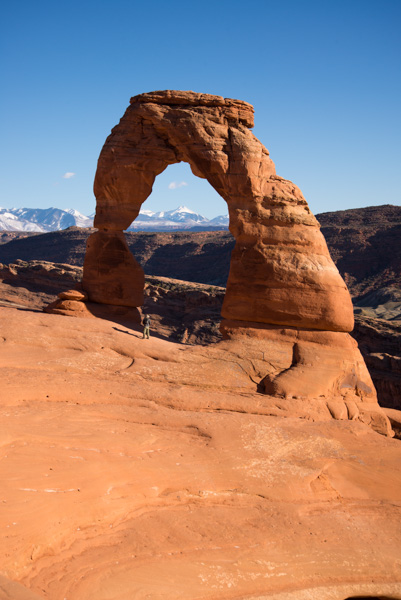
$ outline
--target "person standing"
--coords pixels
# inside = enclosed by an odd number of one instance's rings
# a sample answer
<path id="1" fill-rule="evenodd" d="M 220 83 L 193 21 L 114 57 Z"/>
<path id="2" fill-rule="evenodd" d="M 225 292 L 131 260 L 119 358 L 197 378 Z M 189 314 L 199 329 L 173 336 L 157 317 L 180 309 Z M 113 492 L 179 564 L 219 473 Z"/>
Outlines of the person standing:
<path id="1" fill-rule="evenodd" d="M 147 314 L 145 314 L 143 321 L 144 328 L 143 331 L 143 339 L 147 338 L 148 340 L 150 337 L 150 316 Z"/>

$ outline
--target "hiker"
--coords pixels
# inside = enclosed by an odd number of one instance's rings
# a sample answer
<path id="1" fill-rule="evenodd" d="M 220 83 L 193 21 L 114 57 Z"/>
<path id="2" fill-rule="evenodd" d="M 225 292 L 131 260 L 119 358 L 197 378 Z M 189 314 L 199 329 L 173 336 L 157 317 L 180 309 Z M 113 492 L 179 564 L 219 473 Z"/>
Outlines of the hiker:
<path id="1" fill-rule="evenodd" d="M 145 314 L 143 321 L 144 328 L 143 331 L 143 339 L 147 338 L 148 340 L 150 337 L 150 316 L 147 314 Z"/>

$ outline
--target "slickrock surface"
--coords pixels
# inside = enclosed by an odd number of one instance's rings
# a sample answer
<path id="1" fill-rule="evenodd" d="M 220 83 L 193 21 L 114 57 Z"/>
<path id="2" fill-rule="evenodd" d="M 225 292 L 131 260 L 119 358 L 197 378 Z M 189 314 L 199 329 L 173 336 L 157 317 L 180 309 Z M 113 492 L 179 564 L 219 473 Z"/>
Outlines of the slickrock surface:
<path id="1" fill-rule="evenodd" d="M 394 432 L 396 438 L 401 440 L 401 410 L 394 409 L 390 408 L 385 408 L 385 413 L 389 419 Z"/>
<path id="2" fill-rule="evenodd" d="M 265 323 L 308 329 L 348 332 L 353 329 L 353 313 L 349 293 L 331 258 L 318 224 L 299 189 L 292 183 L 278 176 L 267 150 L 248 129 L 253 126 L 253 107 L 245 102 L 203 94 L 170 90 L 143 94 L 132 99 L 127 111 L 106 141 L 99 158 L 94 187 L 97 203 L 94 225 L 101 231 L 89 237 L 84 266 L 83 286 L 91 299 L 107 304 L 142 305 L 136 294 L 128 304 L 133 281 L 138 281 L 137 290 L 143 285 L 128 249 L 121 246 L 121 233 L 136 218 L 143 203 L 150 194 L 155 179 L 168 165 L 182 161 L 189 163 L 194 174 L 208 180 L 214 189 L 226 200 L 230 217 L 230 230 L 236 241 L 232 256 L 222 316 L 230 321 Z M 102 235 L 104 252 L 99 260 L 99 243 L 92 243 L 92 237 Z M 131 278 L 122 277 L 130 268 Z M 118 293 L 121 301 L 115 301 Z"/>
<path id="3" fill-rule="evenodd" d="M 207 344 L 222 340 L 219 328 L 225 288 L 181 281 L 169 278 L 146 276 L 144 294 L 145 298 L 143 310 L 151 315 L 153 330 L 166 339 L 192 344 Z M 71 271 L 60 265 L 35 261 L 18 261 L 0 269 L 0 306 L 16 306 L 41 310 L 59 298 L 69 301 L 83 300 L 82 292 L 70 289 L 81 281 L 82 269 L 76 267 Z M 401 326 L 399 321 L 392 321 L 356 315 L 355 326 L 352 336 L 357 340 L 378 393 L 378 399 L 381 406 L 393 407 L 401 409 L 401 375 L 399 366 L 401 359 Z M 74 302 L 74 310 L 68 309 L 69 303 L 57 301 L 61 313 L 76 316 L 97 316 L 109 319 L 112 317 L 110 307 L 105 307 L 102 314 L 101 305 L 91 305 L 92 313 L 87 310 L 88 304 Z M 113 318 L 122 323 L 128 320 L 131 314 L 121 309 L 125 307 L 114 307 Z M 57 294 L 61 288 L 67 290 Z"/>
<path id="4" fill-rule="evenodd" d="M 287 402 L 256 393 L 252 379 L 259 365 L 246 358 L 245 347 L 238 355 L 228 341 L 225 352 L 218 347 L 185 346 L 158 339 L 143 340 L 139 331 L 99 319 L 83 319 L 0 308 L 1 443 L 0 582 L 1 598 L 25 599 L 124 600 L 128 598 L 219 600 L 343 600 L 352 596 L 401 597 L 401 441 L 380 435 L 359 421 L 333 420 L 318 402 L 308 418 L 300 418 L 304 404 L 295 398 Z M 20 583 L 28 591 L 11 594 L 12 580 Z"/>

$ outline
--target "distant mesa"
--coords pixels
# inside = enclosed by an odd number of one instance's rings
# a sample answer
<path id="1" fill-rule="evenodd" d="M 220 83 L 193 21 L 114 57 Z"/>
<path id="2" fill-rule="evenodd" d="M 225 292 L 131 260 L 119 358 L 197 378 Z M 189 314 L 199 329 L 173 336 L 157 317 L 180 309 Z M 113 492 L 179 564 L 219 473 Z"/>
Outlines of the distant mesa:
<path id="1" fill-rule="evenodd" d="M 205 94 L 168 90 L 143 94 L 133 98 L 125 114 L 106 140 L 99 158 L 94 187 L 97 202 L 94 225 L 98 230 L 88 238 L 82 285 L 91 302 L 137 309 L 143 305 L 144 272 L 130 252 L 123 232 L 137 219 L 143 204 L 150 194 L 156 177 L 170 165 L 182 161 L 188 162 L 194 174 L 207 180 L 227 203 L 230 220 L 229 228 L 235 239 L 223 308 L 221 330 L 228 343 L 234 344 L 253 361 L 255 386 L 269 396 L 281 399 L 282 410 L 290 415 L 295 405 L 304 407 L 305 417 L 321 419 L 359 420 L 368 423 L 380 433 L 391 434 L 388 420 L 378 406 L 375 389 L 356 343 L 348 334 L 354 326 L 352 303 L 348 290 L 330 256 L 319 226 L 300 190 L 293 183 L 278 176 L 268 151 L 249 130 L 253 125 L 253 107 L 245 102 Z"/>

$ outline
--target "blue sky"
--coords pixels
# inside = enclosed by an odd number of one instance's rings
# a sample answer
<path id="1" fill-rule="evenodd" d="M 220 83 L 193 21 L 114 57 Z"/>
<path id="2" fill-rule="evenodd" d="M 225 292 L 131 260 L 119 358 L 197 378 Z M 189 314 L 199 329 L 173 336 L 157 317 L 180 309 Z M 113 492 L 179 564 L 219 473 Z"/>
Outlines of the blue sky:
<path id="1" fill-rule="evenodd" d="M 0 207 L 73 207 L 85 214 L 94 212 L 93 180 L 100 150 L 112 127 L 117 124 L 133 95 L 159 89 L 184 89 L 247 100 L 255 106 L 255 134 L 269 150 L 278 174 L 299 185 L 314 213 L 382 204 L 401 204 L 400 180 L 401 150 L 401 0 L 303 0 L 165 1 L 140 2 L 133 0 L 16 1 L 3 7 L 0 29 L 2 94 L 1 98 Z M 157 178 L 153 191 L 143 208 L 168 211 L 182 203 L 209 217 L 227 212 L 225 203 L 204 180 L 194 177 L 186 164 L 173 165 Z"/>

